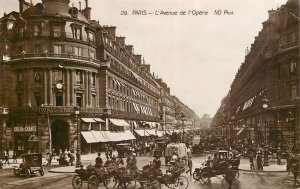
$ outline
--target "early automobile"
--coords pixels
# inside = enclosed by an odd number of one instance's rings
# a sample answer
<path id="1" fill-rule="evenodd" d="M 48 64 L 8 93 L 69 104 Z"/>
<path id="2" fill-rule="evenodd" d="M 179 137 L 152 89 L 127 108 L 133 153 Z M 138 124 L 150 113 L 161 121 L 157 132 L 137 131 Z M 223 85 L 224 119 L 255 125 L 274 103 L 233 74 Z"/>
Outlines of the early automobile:
<path id="1" fill-rule="evenodd" d="M 125 157 L 125 154 L 129 155 L 133 152 L 130 150 L 131 144 L 129 143 L 120 143 L 122 144 L 117 144 L 116 146 L 119 158 L 120 157 Z"/>
<path id="2" fill-rule="evenodd" d="M 174 154 L 177 154 L 178 158 L 181 159 L 186 160 L 187 158 L 187 148 L 185 143 L 170 143 L 166 146 L 165 153 L 165 164 L 169 164 L 167 163 L 170 162 L 171 159 Z"/>
<path id="3" fill-rule="evenodd" d="M 235 180 L 239 178 L 239 166 L 240 162 L 239 158 L 231 157 L 229 157 L 229 151 L 225 150 L 209 150 L 211 151 L 206 151 L 207 156 L 210 157 L 215 157 L 218 161 L 210 160 L 202 164 L 204 166 L 199 168 L 195 168 L 195 171 L 193 173 L 193 178 L 196 180 L 200 180 L 205 183 L 206 182 L 210 182 L 210 178 L 219 175 L 224 175 L 227 168 L 229 168 L 233 170 L 235 176 Z"/>
<path id="4" fill-rule="evenodd" d="M 23 162 L 18 166 L 20 167 L 14 167 L 14 174 L 17 176 L 24 176 L 27 178 L 34 174 L 35 174 L 39 173 L 42 177 L 44 174 L 44 170 L 42 166 L 42 154 L 38 153 L 34 153 L 32 154 L 25 154 L 21 156 L 23 160 Z"/>

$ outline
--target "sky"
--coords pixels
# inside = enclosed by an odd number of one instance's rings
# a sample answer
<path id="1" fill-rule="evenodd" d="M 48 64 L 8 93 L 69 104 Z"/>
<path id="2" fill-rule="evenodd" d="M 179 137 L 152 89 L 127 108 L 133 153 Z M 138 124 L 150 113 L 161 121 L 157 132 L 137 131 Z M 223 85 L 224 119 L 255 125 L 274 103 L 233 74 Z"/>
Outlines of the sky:
<path id="1" fill-rule="evenodd" d="M 126 44 L 134 46 L 135 53 L 142 55 L 146 63 L 151 65 L 151 73 L 153 72 L 167 84 L 170 88 L 171 94 L 176 96 L 185 104 L 195 111 L 197 115 L 207 114 L 214 115 L 221 104 L 222 98 L 226 96 L 228 92 L 240 65 L 244 60 L 246 47 L 250 47 L 258 33 L 262 28 L 262 23 L 268 19 L 268 10 L 276 9 L 287 2 L 287 0 L 88 0 L 89 5 L 92 9 L 91 14 L 92 19 L 99 20 L 100 25 L 111 25 L 117 27 L 117 36 L 122 36 L 126 37 Z M 8 13 L 19 9 L 18 0 L 0 0 L 0 14 L 2 18 L 4 12 Z M 79 8 L 79 0 L 71 0 L 70 6 L 74 5 Z M 85 1 L 81 0 L 81 7 L 85 9 Z M 32 0 L 34 5 L 42 0 Z"/>

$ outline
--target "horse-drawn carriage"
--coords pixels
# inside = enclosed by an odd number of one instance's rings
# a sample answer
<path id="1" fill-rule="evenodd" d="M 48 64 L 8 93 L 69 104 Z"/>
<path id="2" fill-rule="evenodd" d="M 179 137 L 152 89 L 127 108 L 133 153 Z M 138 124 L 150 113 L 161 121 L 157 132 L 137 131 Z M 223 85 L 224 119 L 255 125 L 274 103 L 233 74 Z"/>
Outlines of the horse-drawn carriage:
<path id="1" fill-rule="evenodd" d="M 42 154 L 36 153 L 32 153 L 34 154 L 24 154 L 21 156 L 23 160 L 23 162 L 18 166 L 20 167 L 14 167 L 13 171 L 14 173 L 14 175 L 19 176 L 21 175 L 26 177 L 27 178 L 34 174 L 39 173 L 42 177 L 44 174 L 44 170 L 42 166 Z"/>
<path id="2" fill-rule="evenodd" d="M 209 160 L 202 164 L 203 166 L 204 167 L 196 168 L 193 174 L 193 178 L 198 181 L 199 180 L 200 180 L 205 183 L 210 182 L 210 178 L 213 177 L 220 175 L 225 175 L 227 169 L 229 168 L 233 170 L 234 174 L 234 178 L 237 179 L 239 178 L 239 166 L 240 162 L 239 158 L 229 158 L 229 152 L 225 150 L 211 150 L 206 152 L 209 156 L 218 159 L 218 161 L 210 160 Z"/>
<path id="3" fill-rule="evenodd" d="M 104 167 L 98 167 L 89 165 L 85 169 L 83 165 L 81 165 L 81 168 L 75 170 L 76 175 L 73 177 L 72 181 L 72 185 L 74 189 L 79 189 L 81 188 L 83 183 L 86 182 L 88 185 L 88 189 L 94 189 L 98 188 L 99 183 L 101 183 L 107 188 L 109 188 L 108 185 L 110 182 L 112 176 L 113 178 L 114 172 L 118 169 L 116 166 Z"/>

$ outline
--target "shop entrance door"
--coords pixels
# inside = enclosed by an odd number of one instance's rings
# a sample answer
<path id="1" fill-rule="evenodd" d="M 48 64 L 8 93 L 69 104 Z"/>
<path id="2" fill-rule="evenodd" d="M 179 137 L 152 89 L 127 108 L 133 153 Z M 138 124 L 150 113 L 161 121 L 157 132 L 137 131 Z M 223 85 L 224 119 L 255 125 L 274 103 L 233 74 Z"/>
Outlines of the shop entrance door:
<path id="1" fill-rule="evenodd" d="M 52 143 L 52 147 L 55 151 L 56 154 L 58 154 L 60 149 L 61 149 L 63 153 L 65 149 L 69 149 L 69 127 L 67 122 L 60 120 L 55 120 L 51 126 L 51 134 L 52 138 L 51 139 Z"/>

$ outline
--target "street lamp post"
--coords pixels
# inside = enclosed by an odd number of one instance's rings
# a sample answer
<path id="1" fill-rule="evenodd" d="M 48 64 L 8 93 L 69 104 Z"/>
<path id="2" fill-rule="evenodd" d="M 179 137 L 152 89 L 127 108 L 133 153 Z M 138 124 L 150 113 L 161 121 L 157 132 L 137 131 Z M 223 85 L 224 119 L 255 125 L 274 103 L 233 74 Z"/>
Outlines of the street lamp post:
<path id="1" fill-rule="evenodd" d="M 266 148 L 264 152 L 264 166 L 268 166 L 268 155 L 269 153 L 267 148 L 268 144 L 268 129 L 267 127 L 268 125 L 266 112 L 268 107 L 268 100 L 265 95 L 264 98 L 262 100 L 262 106 L 264 109 L 264 119 L 265 125 L 264 123 L 265 128 L 264 126 L 265 132 L 265 148 Z"/>
<path id="2" fill-rule="evenodd" d="M 75 107 L 74 111 L 76 119 L 76 123 L 77 139 L 77 144 L 76 159 L 76 167 L 80 167 L 81 161 L 81 157 L 80 142 L 81 142 L 80 139 L 80 132 L 79 123 L 78 119 L 79 115 L 80 112 L 78 107 Z"/>
<path id="3" fill-rule="evenodd" d="M 183 131 L 182 138 L 183 142 L 185 142 L 184 133 L 184 126 L 185 128 L 184 121 L 185 116 L 186 117 L 182 111 L 182 114 L 180 116 L 182 120 L 182 125 Z"/>

